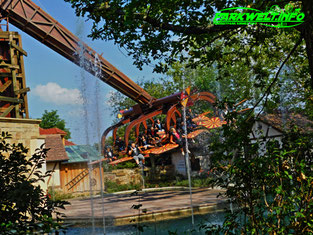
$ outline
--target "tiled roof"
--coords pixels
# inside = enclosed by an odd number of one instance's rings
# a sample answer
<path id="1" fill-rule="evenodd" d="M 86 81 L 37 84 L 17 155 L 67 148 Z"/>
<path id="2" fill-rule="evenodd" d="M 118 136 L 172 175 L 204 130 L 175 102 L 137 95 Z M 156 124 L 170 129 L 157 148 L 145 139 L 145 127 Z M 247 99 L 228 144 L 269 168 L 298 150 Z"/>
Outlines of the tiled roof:
<path id="1" fill-rule="evenodd" d="M 71 146 L 76 145 L 76 144 L 72 142 L 65 139 L 65 143 L 64 141 L 65 145 L 66 146 Z"/>
<path id="2" fill-rule="evenodd" d="M 47 135 L 58 134 L 64 136 L 67 134 L 66 132 L 58 128 L 51 128 L 47 129 L 39 128 L 39 131 L 40 135 Z"/>
<path id="3" fill-rule="evenodd" d="M 46 160 L 47 162 L 52 161 L 64 161 L 69 160 L 62 142 L 61 136 L 59 135 L 47 135 L 45 140 L 46 142 L 45 146 L 46 148 L 50 148 L 50 150 L 48 151 Z"/>
<path id="4" fill-rule="evenodd" d="M 75 145 L 71 146 L 65 146 L 65 150 L 69 158 L 69 163 L 76 162 L 88 162 L 89 160 L 93 161 L 98 160 L 102 158 L 101 156 L 95 147 L 87 145 Z"/>
<path id="5" fill-rule="evenodd" d="M 313 121 L 310 120 L 306 117 L 300 114 L 291 113 L 285 114 L 280 113 L 276 113 L 274 114 L 265 114 L 260 116 L 261 121 L 262 121 L 283 132 L 286 128 L 290 128 L 294 126 L 297 126 L 301 132 L 313 132 Z"/>

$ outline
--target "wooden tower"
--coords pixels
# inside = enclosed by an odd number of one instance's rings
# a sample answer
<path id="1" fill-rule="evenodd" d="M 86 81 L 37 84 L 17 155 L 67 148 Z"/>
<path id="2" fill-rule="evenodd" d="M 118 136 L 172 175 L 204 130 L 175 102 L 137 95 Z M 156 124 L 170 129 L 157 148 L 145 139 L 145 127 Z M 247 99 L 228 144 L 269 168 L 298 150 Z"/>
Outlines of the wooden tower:
<path id="1" fill-rule="evenodd" d="M 27 92 L 31 90 L 26 87 L 25 75 L 24 62 L 23 56 L 27 56 L 27 53 L 22 49 L 22 45 L 21 36 L 16 32 L 12 32 L 8 31 L 8 25 L 1 25 L 0 32 L 0 117 L 23 118 L 29 118 L 27 98 Z M 2 28 L 6 26 L 6 31 L 2 31 Z"/>

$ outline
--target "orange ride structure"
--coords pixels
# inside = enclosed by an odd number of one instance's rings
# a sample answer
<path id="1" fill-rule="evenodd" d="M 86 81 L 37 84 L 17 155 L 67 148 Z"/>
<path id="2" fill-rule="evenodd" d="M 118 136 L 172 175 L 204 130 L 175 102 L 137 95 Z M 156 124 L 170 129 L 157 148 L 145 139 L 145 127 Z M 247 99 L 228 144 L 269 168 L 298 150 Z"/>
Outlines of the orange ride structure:
<path id="1" fill-rule="evenodd" d="M 166 115 L 165 124 L 165 131 L 167 134 L 172 126 L 176 127 L 177 118 L 182 116 L 180 110 L 185 106 L 191 106 L 198 101 L 205 101 L 212 105 L 216 102 L 216 97 L 209 92 L 200 92 L 191 94 L 189 89 L 158 99 L 153 97 L 137 84 L 107 61 L 99 54 L 82 41 L 30 0 L 0 0 L 0 19 L 1 20 L 0 41 L 0 117 L 24 118 L 28 118 L 27 92 L 30 90 L 26 85 L 23 57 L 28 55 L 22 48 L 21 38 L 18 33 L 9 31 L 9 23 L 15 26 L 74 63 L 82 67 L 87 71 L 94 75 L 97 73 L 99 79 L 111 86 L 123 94 L 135 101 L 137 104 L 122 113 L 122 118 L 118 123 L 106 129 L 103 134 L 101 139 L 102 149 L 104 148 L 107 135 L 112 131 L 114 143 L 116 138 L 117 129 L 127 124 L 124 138 L 125 146 L 129 144 L 129 135 L 134 127 L 136 137 L 138 138 L 141 124 L 147 131 L 147 120 L 153 121 L 153 117 L 161 114 Z M 193 138 L 202 132 L 206 129 L 218 128 L 225 123 L 221 118 L 217 116 L 210 118 L 205 113 L 200 115 L 193 120 L 196 125 L 204 127 L 204 129 L 198 129 L 188 134 L 188 138 Z M 144 155 L 155 154 L 159 154 L 177 147 L 177 145 L 169 143 L 168 137 L 165 136 L 162 146 L 153 148 L 145 151 Z M 129 156 L 114 162 L 113 164 L 132 159 Z"/>
<path id="2" fill-rule="evenodd" d="M 158 155 L 171 150 L 177 148 L 178 144 L 170 143 L 170 138 L 168 134 L 170 131 L 171 127 L 177 128 L 177 120 L 182 117 L 181 110 L 183 107 L 183 99 L 182 99 L 184 92 L 175 93 L 171 98 L 171 103 L 165 103 L 168 105 L 160 105 L 156 110 L 152 110 L 147 113 L 143 113 L 134 119 L 130 116 L 124 116 L 120 122 L 115 125 L 108 128 L 102 135 L 102 147 L 105 143 L 106 135 L 111 131 L 113 131 L 113 141 L 116 142 L 116 135 L 118 128 L 128 123 L 125 132 L 124 140 L 126 149 L 121 153 L 127 155 L 127 147 L 129 143 L 129 137 L 133 128 L 135 131 L 136 143 L 139 137 L 141 124 L 144 128 L 144 132 L 146 133 L 148 128 L 147 121 L 150 121 L 153 126 L 154 122 L 153 117 L 163 114 L 166 114 L 164 133 L 160 133 L 160 137 L 162 137 L 161 146 L 154 147 L 141 152 L 147 157 L 151 154 Z M 205 115 L 211 112 L 208 112 L 201 114 L 192 120 L 198 126 L 187 134 L 187 138 L 191 139 L 208 130 L 220 127 L 227 122 L 225 122 L 219 117 L 212 117 L 210 118 Z M 199 92 L 188 97 L 188 103 L 193 104 L 197 101 L 203 100 L 208 102 L 213 105 L 215 102 L 215 96 L 208 92 Z M 111 162 L 108 164 L 114 165 L 126 161 L 132 160 L 132 157 L 127 156 Z"/>

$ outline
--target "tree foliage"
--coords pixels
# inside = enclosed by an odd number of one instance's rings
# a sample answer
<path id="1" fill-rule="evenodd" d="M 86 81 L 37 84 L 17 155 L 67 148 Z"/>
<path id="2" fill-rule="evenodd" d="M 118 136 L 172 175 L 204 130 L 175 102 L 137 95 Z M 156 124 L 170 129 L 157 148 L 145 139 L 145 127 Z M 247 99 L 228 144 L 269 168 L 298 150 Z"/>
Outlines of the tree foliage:
<path id="1" fill-rule="evenodd" d="M 116 44 L 126 49 L 138 67 L 155 62 L 155 70 L 161 72 L 173 69 L 179 64 L 196 69 L 214 67 L 216 74 L 216 80 L 226 80 L 228 84 L 233 83 L 228 89 L 232 89 L 234 93 L 240 92 L 244 98 L 248 98 L 253 106 L 260 106 L 267 103 L 266 111 L 277 109 L 279 103 L 290 104 L 290 108 L 305 112 L 308 116 L 313 117 L 312 109 L 313 105 L 312 86 L 313 58 L 309 57 L 313 54 L 312 6 L 308 0 L 290 1 L 260 1 L 244 0 L 226 1 L 222 0 L 214 1 L 209 0 L 192 2 L 188 1 L 131 1 L 115 0 L 103 2 L 88 0 L 65 0 L 71 3 L 76 10 L 77 15 L 84 15 L 94 23 L 90 36 L 95 39 L 113 40 Z M 285 29 L 272 28 L 260 25 L 238 26 L 221 26 L 213 25 L 212 20 L 216 12 L 228 7 L 249 7 L 265 11 L 276 4 L 283 9 L 290 2 L 294 8 L 299 8 L 306 14 L 305 23 L 296 27 Z M 124 99 L 125 107 L 129 107 L 134 103 Z M 286 100 L 291 92 L 296 93 L 291 99 Z M 114 103 L 118 103 L 122 96 L 118 95 Z M 212 92 L 212 87 L 207 86 L 207 90 Z M 260 96 L 261 92 L 265 96 Z"/>
<path id="2" fill-rule="evenodd" d="M 0 189 L 1 193 L 0 202 L 0 234 L 32 234 L 36 233 L 40 234 L 50 232 L 54 229 L 62 229 L 60 222 L 62 213 L 56 211 L 57 208 L 64 208 L 66 202 L 62 201 L 52 201 L 46 193 L 41 189 L 39 183 L 52 174 L 49 172 L 43 173 L 41 169 L 44 163 L 48 149 L 40 148 L 31 158 L 27 157 L 28 149 L 21 144 L 10 144 L 6 142 L 11 136 L 3 132 L 0 138 Z M 56 221 L 51 217 L 54 213 L 56 216 Z"/>
<path id="3" fill-rule="evenodd" d="M 259 57 L 260 53 L 269 58 L 277 58 L 281 60 L 290 53 L 294 45 L 300 42 L 290 59 L 298 61 L 298 75 L 298 79 L 313 87 L 313 22 L 313 7 L 310 0 L 297 0 L 291 1 L 279 0 L 275 1 L 265 0 L 238 0 L 230 1 L 220 0 L 214 1 L 210 0 L 194 1 L 166 0 L 157 1 L 113 0 L 107 1 L 85 0 L 64 0 L 71 3 L 76 10 L 77 15 L 85 16 L 94 23 L 90 36 L 94 39 L 112 40 L 118 45 L 126 50 L 133 58 L 136 65 L 140 68 L 145 64 L 156 62 L 155 71 L 165 71 L 176 62 L 187 62 L 191 66 L 203 65 L 208 66 L 216 61 L 221 66 L 232 66 L 239 61 L 248 65 L 255 74 L 256 82 L 261 85 L 263 79 L 270 75 L 263 69 L 264 61 Z M 216 12 L 229 7 L 249 7 L 265 11 L 276 5 L 283 9 L 287 3 L 291 3 L 293 7 L 300 8 L 306 15 L 305 22 L 299 26 L 287 29 L 279 29 L 258 25 L 241 26 L 237 25 L 215 25 L 211 22 Z M 273 77 L 281 63 L 277 63 L 270 73 Z M 280 38 L 286 36 L 290 39 L 286 45 Z M 225 52 L 224 47 L 235 45 L 235 47 Z"/>
<path id="4" fill-rule="evenodd" d="M 55 128 L 55 127 L 60 129 L 66 132 L 68 134 L 64 137 L 67 139 L 70 139 L 71 137 L 71 133 L 69 129 L 67 127 L 66 129 L 66 124 L 65 120 L 60 118 L 61 117 L 57 114 L 57 110 L 55 110 L 49 111 L 45 110 L 42 116 L 41 120 L 40 127 L 44 129 Z"/>
<path id="5" fill-rule="evenodd" d="M 312 134 L 306 130 L 301 130 L 297 127 L 289 128 L 280 140 L 263 138 L 266 133 L 258 133 L 260 138 L 253 141 L 251 135 L 253 122 L 247 122 L 246 117 L 240 117 L 235 114 L 230 114 L 227 118 L 229 122 L 223 129 L 223 133 L 210 148 L 213 153 L 212 160 L 213 168 L 211 174 L 215 176 L 214 185 L 219 186 L 225 189 L 225 195 L 233 208 L 229 210 L 222 226 L 203 226 L 211 234 L 265 234 L 311 234 L 313 230 L 313 201 L 312 146 L 313 148 Z"/>
<path id="6" fill-rule="evenodd" d="M 262 83 L 256 84 L 254 79 L 256 75 L 246 63 L 239 63 L 235 66 L 218 67 L 214 64 L 208 67 L 198 67 L 193 69 L 184 64 L 179 63 L 175 63 L 163 78 L 140 82 L 140 85 L 154 97 L 159 98 L 167 96 L 175 92 L 182 91 L 184 87 L 190 86 L 193 92 L 208 91 L 216 95 L 217 100 L 225 102 L 238 102 L 244 99 L 248 99 L 241 108 L 252 107 L 261 99 L 267 88 L 273 82 L 273 78 L 264 79 Z M 267 112 L 272 112 L 276 110 L 287 110 L 290 112 L 295 112 L 304 114 L 312 118 L 312 102 L 310 89 L 305 89 L 303 83 L 297 81 L 297 74 L 293 71 L 297 69 L 296 64 L 290 64 L 280 75 L 276 86 L 272 87 L 270 95 L 260 103 L 257 107 L 259 111 L 263 110 Z M 115 115 L 121 110 L 127 109 L 136 103 L 118 92 L 114 92 L 110 97 L 110 102 L 112 109 L 112 114 Z M 270 68 L 270 64 L 276 59 L 268 58 L 264 55 L 260 54 L 263 58 L 264 64 L 267 64 L 269 70 L 274 68 Z M 198 112 L 203 112 L 207 110 L 198 110 Z M 225 50 L 229 49 L 226 46 Z M 281 38 L 287 40 L 286 38 Z"/>

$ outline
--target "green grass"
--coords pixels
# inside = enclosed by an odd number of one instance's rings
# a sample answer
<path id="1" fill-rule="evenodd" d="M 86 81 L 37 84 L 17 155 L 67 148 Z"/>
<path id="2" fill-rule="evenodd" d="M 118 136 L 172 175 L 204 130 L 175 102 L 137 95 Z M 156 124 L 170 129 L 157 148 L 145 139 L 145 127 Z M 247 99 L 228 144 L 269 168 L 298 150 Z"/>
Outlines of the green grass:
<path id="1" fill-rule="evenodd" d="M 184 179 L 180 177 L 178 177 L 175 179 L 168 179 L 162 176 L 160 180 L 147 180 L 146 184 L 146 188 L 166 187 L 173 186 L 177 186 L 188 187 L 189 185 L 188 179 Z M 196 178 L 192 178 L 191 181 L 192 187 L 209 187 L 211 184 L 211 180 L 210 178 L 206 178 L 194 177 Z"/>
<path id="2" fill-rule="evenodd" d="M 132 190 L 139 190 L 141 189 L 141 185 L 139 184 L 130 184 L 120 185 L 115 182 L 107 181 L 105 184 L 106 191 L 107 193 L 111 193 L 123 191 Z"/>
<path id="3" fill-rule="evenodd" d="M 76 197 L 71 193 L 64 193 L 58 190 L 54 190 L 50 188 L 49 187 L 48 193 L 52 196 L 50 197 L 54 200 L 63 200 L 70 199 Z"/>
<path id="4" fill-rule="evenodd" d="M 210 182 L 211 182 L 210 178 L 193 178 L 191 181 L 192 188 L 193 187 L 206 187 L 210 186 Z M 176 181 L 175 186 L 181 186 L 188 187 L 189 185 L 189 183 L 187 179 L 179 181 Z"/>

